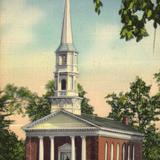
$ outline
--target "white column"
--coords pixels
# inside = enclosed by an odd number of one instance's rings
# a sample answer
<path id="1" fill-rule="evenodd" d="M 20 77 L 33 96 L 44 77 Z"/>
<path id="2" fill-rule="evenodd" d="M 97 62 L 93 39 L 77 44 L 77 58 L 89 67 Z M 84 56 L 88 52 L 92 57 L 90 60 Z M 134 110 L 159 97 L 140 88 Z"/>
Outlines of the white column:
<path id="1" fill-rule="evenodd" d="M 82 159 L 82 160 L 86 160 L 86 137 L 84 136 L 80 137 L 82 138 L 82 157 L 81 155 Z"/>
<path id="2" fill-rule="evenodd" d="M 66 91 L 66 95 L 68 95 L 68 91 L 71 90 L 70 87 L 71 84 L 70 81 L 71 83 L 69 75 L 67 73 L 66 84 L 67 85 L 66 88 L 67 86 Z"/>
<path id="3" fill-rule="evenodd" d="M 39 160 L 44 160 L 44 150 L 43 141 L 43 137 L 41 137 L 43 136 L 39 137 Z"/>
<path id="4" fill-rule="evenodd" d="M 50 146 L 51 144 L 50 151 L 50 160 L 54 160 L 54 137 L 50 137 Z"/>
<path id="5" fill-rule="evenodd" d="M 71 160 L 75 160 L 75 137 L 73 135 L 71 138 Z"/>
<path id="6" fill-rule="evenodd" d="M 61 83 L 60 85 L 59 74 L 59 72 L 57 72 L 57 96 L 61 95 L 59 94 L 61 93 L 58 91 L 62 90 L 60 88 Z"/>

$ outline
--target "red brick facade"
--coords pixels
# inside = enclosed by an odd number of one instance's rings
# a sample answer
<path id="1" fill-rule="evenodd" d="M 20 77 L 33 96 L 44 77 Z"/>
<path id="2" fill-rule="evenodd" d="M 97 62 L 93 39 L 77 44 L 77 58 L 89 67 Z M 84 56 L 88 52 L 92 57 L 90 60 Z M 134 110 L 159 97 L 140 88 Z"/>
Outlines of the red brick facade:
<path id="1" fill-rule="evenodd" d="M 86 158 L 88 160 L 98 160 L 98 137 L 86 137 L 86 151 L 87 149 L 86 155 L 87 153 Z"/>
<path id="2" fill-rule="evenodd" d="M 108 138 L 100 136 L 99 138 L 98 136 L 98 160 L 105 160 L 105 146 L 107 142 L 108 146 L 108 150 L 107 159 L 110 160 L 111 158 L 111 144 L 113 144 L 113 149 L 114 147 L 113 152 L 114 152 L 113 156 L 113 160 L 116 160 L 117 154 L 117 145 L 118 143 L 120 147 L 119 150 L 120 154 L 118 155 L 120 155 L 119 160 L 123 160 L 123 157 L 122 150 L 124 143 L 126 147 L 125 150 L 126 150 L 125 155 L 125 160 L 128 160 L 128 147 L 129 145 L 131 149 L 129 150 L 131 151 L 130 154 L 131 155 L 130 160 L 132 160 L 132 156 L 133 152 L 132 153 L 133 147 L 134 145 L 135 149 L 135 160 L 142 160 L 142 143 L 138 141 L 133 141 L 120 139 L 112 138 Z"/>
<path id="3" fill-rule="evenodd" d="M 31 138 L 27 138 L 26 141 L 26 160 L 38 160 L 39 150 L 39 142 L 38 138 L 33 137 Z"/>
<path id="4" fill-rule="evenodd" d="M 124 144 L 126 145 L 125 160 L 129 160 L 126 158 L 128 157 L 127 146 L 129 145 L 131 149 L 131 154 L 130 152 L 131 157 L 130 160 L 132 160 L 132 149 L 134 144 L 135 150 L 135 160 L 142 160 L 142 143 L 138 141 L 137 142 L 135 141 L 124 140 L 120 139 L 103 137 L 102 136 L 96 137 L 97 136 L 93 137 L 86 137 L 86 148 L 87 152 L 86 159 L 89 160 L 105 160 L 105 148 L 106 142 L 108 145 L 108 149 L 107 160 L 110 160 L 111 158 L 111 144 L 113 144 L 113 160 L 118 160 L 116 159 L 117 149 L 117 145 L 118 143 L 120 147 L 119 150 L 120 154 L 119 160 L 123 160 L 122 157 L 122 148 Z M 39 139 L 34 137 L 30 138 L 27 138 L 26 141 L 26 160 L 38 160 L 39 152 Z M 55 137 L 55 160 L 58 160 L 58 148 L 64 144 L 67 143 L 71 144 L 71 142 L 70 137 Z M 50 141 L 49 137 L 44 137 L 44 160 L 50 160 Z M 75 137 L 75 138 L 76 160 L 81 160 L 81 144 L 82 142 L 81 137 Z"/>

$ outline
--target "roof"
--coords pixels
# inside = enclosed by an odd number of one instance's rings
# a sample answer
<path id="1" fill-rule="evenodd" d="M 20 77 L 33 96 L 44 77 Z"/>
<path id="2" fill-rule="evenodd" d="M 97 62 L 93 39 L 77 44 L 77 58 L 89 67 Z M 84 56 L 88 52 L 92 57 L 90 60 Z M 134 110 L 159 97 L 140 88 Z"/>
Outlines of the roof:
<path id="1" fill-rule="evenodd" d="M 138 132 L 137 130 L 132 127 L 128 125 L 126 125 L 121 122 L 107 118 L 100 117 L 92 115 L 82 114 L 82 115 L 78 117 L 81 117 L 83 119 L 84 119 L 93 123 L 100 127 L 115 129 L 129 131 L 134 132 Z"/>
<path id="2" fill-rule="evenodd" d="M 67 51 L 72 52 L 77 52 L 78 54 L 78 52 L 73 43 L 64 43 L 66 44 L 63 43 L 62 42 L 56 51 L 56 53 L 65 52 Z"/>
<path id="3" fill-rule="evenodd" d="M 72 128 L 71 126 L 68 128 L 68 127 L 65 129 L 71 129 L 81 128 L 81 127 L 85 129 L 87 127 L 88 129 L 88 127 L 93 129 L 94 128 L 100 130 L 102 129 L 107 130 L 119 131 L 123 133 L 134 133 L 140 135 L 140 133 L 136 130 L 133 128 L 129 126 L 125 125 L 122 123 L 121 122 L 109 119 L 96 116 L 89 115 L 85 114 L 80 115 L 76 115 L 63 109 L 58 111 L 57 111 L 50 114 L 44 117 L 29 124 L 23 127 L 24 131 L 31 130 L 35 129 L 33 130 L 39 129 L 35 127 L 35 126 L 43 124 L 43 123 L 48 121 L 48 120 L 52 119 L 60 114 L 65 114 L 65 115 L 70 117 L 81 122 L 85 124 L 87 124 L 87 126 L 82 125 L 79 126 L 77 122 L 76 122 L 78 126 Z M 62 126 L 61 126 L 57 128 L 50 128 L 51 129 L 61 129 Z M 54 123 L 54 121 L 51 122 Z M 45 128 L 48 129 L 50 129 L 49 128 Z M 73 123 L 75 124 L 74 121 Z M 62 119 L 63 121 L 63 118 Z"/>

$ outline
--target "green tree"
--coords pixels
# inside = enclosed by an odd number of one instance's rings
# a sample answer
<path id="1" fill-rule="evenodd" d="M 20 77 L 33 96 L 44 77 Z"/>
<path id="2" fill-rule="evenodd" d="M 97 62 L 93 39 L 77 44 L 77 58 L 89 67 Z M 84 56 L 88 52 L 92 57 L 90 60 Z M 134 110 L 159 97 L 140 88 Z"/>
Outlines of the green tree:
<path id="1" fill-rule="evenodd" d="M 147 128 L 145 135 L 144 143 L 143 150 L 144 148 L 143 157 L 146 157 L 143 159 L 152 160 L 159 160 L 160 158 L 160 148 L 159 150 L 160 146 L 160 132 L 157 131 L 155 127 L 156 126 L 149 126 L 151 127 Z"/>
<path id="2" fill-rule="evenodd" d="M 23 113 L 23 108 L 24 110 L 27 105 L 28 101 L 28 99 L 30 99 L 31 98 L 33 94 L 29 89 L 22 87 L 18 87 L 12 84 L 8 84 L 4 89 L 5 90 L 1 93 L 3 100 L 3 110 L 8 113 L 12 113 L 12 114 L 16 112 L 16 113 L 21 114 L 19 113 Z"/>
<path id="3" fill-rule="evenodd" d="M 51 110 L 51 107 L 49 98 L 52 96 L 54 96 L 54 82 L 55 81 L 51 80 L 45 85 L 45 94 L 41 96 L 39 96 L 36 94 L 35 94 L 31 96 L 33 97 L 29 98 L 28 105 L 26 108 L 26 112 L 29 117 L 30 117 L 31 121 L 34 121 L 43 117 L 49 114 L 50 114 Z"/>
<path id="4" fill-rule="evenodd" d="M 8 130 L 4 130 L 6 131 L 2 131 L 4 132 L 0 134 L 0 159 L 3 160 L 24 160 L 24 142 L 20 140 L 18 140 L 18 137 L 12 132 Z"/>
<path id="5" fill-rule="evenodd" d="M 51 108 L 50 97 L 54 96 L 54 82 L 55 81 L 51 80 L 45 85 L 45 94 L 41 96 L 39 96 L 35 93 L 31 93 L 31 92 L 32 91 L 28 91 L 27 87 L 26 90 L 27 94 L 29 92 L 29 93 L 30 94 L 26 95 L 27 105 L 25 106 L 26 114 L 30 117 L 31 121 L 34 121 L 43 117 L 51 113 Z M 93 114 L 93 107 L 89 105 L 89 99 L 85 97 L 86 93 L 83 88 L 79 83 L 78 85 L 78 93 L 79 95 L 82 99 L 81 105 L 81 109 L 82 113 L 89 114 Z M 25 88 L 23 88 L 24 89 L 25 91 Z"/>
<path id="6" fill-rule="evenodd" d="M 50 97 L 54 96 L 55 87 L 54 86 L 54 81 L 53 80 L 49 80 L 47 84 L 45 86 L 46 91 L 45 96 L 46 97 Z"/>
<path id="7" fill-rule="evenodd" d="M 28 100 L 28 104 L 26 108 L 26 113 L 29 117 L 32 120 L 30 121 L 34 121 L 43 117 L 49 114 L 50 114 L 51 110 L 51 106 L 50 104 L 49 97 L 54 96 L 54 82 L 55 81 L 51 80 L 45 85 L 45 94 L 41 96 L 38 96 L 38 94 L 32 94 L 32 98 L 31 96 Z"/>
<path id="8" fill-rule="evenodd" d="M 130 89 L 129 91 L 125 93 L 121 92 L 122 93 L 116 94 L 114 93 L 107 96 L 107 103 L 111 105 L 112 109 L 111 114 L 110 112 L 109 117 L 118 120 L 122 121 L 122 117 L 127 116 L 129 119 L 130 125 L 135 128 L 137 129 L 145 135 L 143 151 L 143 158 L 149 160 L 158 160 L 159 158 L 159 150 L 160 144 L 158 143 L 160 139 L 156 139 L 159 138 L 159 134 L 155 126 L 155 122 L 160 120 L 160 95 L 156 94 L 153 96 L 150 95 L 151 86 L 147 85 L 141 78 L 137 77 L 135 81 L 130 84 Z"/>
<path id="9" fill-rule="evenodd" d="M 159 94 L 160 92 L 160 71 L 154 75 L 154 79 L 155 78 L 159 88 Z"/>
<path id="10" fill-rule="evenodd" d="M 153 27 L 156 29 L 160 24 L 160 0 L 154 0 L 156 1 L 150 0 L 122 0 L 121 3 L 121 7 L 119 11 L 119 14 L 121 18 L 121 23 L 123 24 L 120 34 L 121 38 L 128 40 L 135 38 L 137 42 L 144 38 L 144 37 L 148 36 L 148 33 L 146 29 L 146 24 L 151 21 L 153 22 Z M 102 6 L 103 6 L 103 0 L 93 0 L 93 1 L 95 5 L 95 11 L 99 14 L 100 14 Z"/>
<path id="11" fill-rule="evenodd" d="M 85 114 L 91 114 L 92 115 L 94 111 L 93 107 L 89 104 L 89 100 L 90 99 L 86 98 L 85 94 L 86 96 L 86 92 L 80 84 L 78 84 L 77 88 L 78 86 L 78 93 L 79 97 L 83 98 L 82 99 L 81 106 L 81 112 Z"/>
<path id="12" fill-rule="evenodd" d="M 28 106 L 26 108 L 26 113 L 29 117 L 31 120 L 32 121 L 38 120 L 39 119 L 49 114 L 50 114 L 51 108 L 49 101 L 49 99 L 44 96 L 41 97 L 37 95 L 33 96 L 30 100 L 29 98 Z"/>
<path id="13" fill-rule="evenodd" d="M 24 158 L 24 146 L 23 141 L 19 140 L 15 134 L 9 130 L 9 126 L 12 122 L 11 120 L 7 120 L 8 116 L 9 116 L 12 114 L 10 109 L 5 107 L 7 106 L 8 108 L 8 103 L 9 103 L 8 99 L 11 96 L 8 91 L 8 87 L 5 87 L 7 88 L 3 91 L 0 91 L 0 159 L 3 160 L 23 160 Z M 8 111 L 10 112 L 9 114 L 7 113 Z M 13 107 L 12 108 L 13 110 Z"/>

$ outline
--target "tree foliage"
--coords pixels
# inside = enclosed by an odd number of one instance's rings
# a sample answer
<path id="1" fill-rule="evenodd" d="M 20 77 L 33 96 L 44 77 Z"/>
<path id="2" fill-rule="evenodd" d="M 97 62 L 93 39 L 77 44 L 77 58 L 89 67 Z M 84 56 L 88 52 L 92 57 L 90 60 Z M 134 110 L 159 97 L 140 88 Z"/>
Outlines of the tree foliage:
<path id="1" fill-rule="evenodd" d="M 40 96 L 36 93 L 31 92 L 28 88 L 22 87 L 18 87 L 12 84 L 9 84 L 5 87 L 3 95 L 3 99 L 5 99 L 4 109 L 6 109 L 4 111 L 8 113 L 13 113 L 15 112 L 21 114 L 27 114 L 31 120 L 32 121 L 34 121 L 43 117 L 51 113 L 51 108 L 50 97 L 54 96 L 54 82 L 55 81 L 51 80 L 45 85 L 45 93 L 41 96 Z M 78 85 L 78 93 L 79 95 L 82 99 L 81 105 L 81 109 L 82 113 L 89 114 L 93 114 L 93 107 L 89 105 L 89 99 L 85 97 L 86 93 L 83 88 L 79 83 Z"/>
<path id="2" fill-rule="evenodd" d="M 32 121 L 38 120 L 39 119 L 49 114 L 50 114 L 51 108 L 48 98 L 47 98 L 44 96 L 41 97 L 41 96 L 36 95 L 34 96 L 30 99 L 27 107 L 26 108 L 26 113 L 29 117 L 31 120 Z"/>
<path id="3" fill-rule="evenodd" d="M 143 155 L 144 159 L 151 160 L 159 160 L 160 158 L 160 132 L 157 131 L 155 127 L 156 126 L 149 126 L 151 127 L 147 128 L 145 135 L 145 137 L 143 145 Z"/>
<path id="4" fill-rule="evenodd" d="M 0 159 L 3 160 L 24 160 L 24 142 L 20 140 L 18 140 L 18 137 L 12 132 L 8 130 L 3 130 L 3 133 L 1 129 L 0 138 Z"/>
<path id="5" fill-rule="evenodd" d="M 155 73 L 154 78 L 155 78 L 159 88 L 159 93 L 160 91 L 160 71 L 157 73 Z"/>
<path id="6" fill-rule="evenodd" d="M 4 91 L 0 91 L 0 159 L 3 160 L 23 160 L 24 158 L 24 146 L 23 141 L 19 140 L 15 134 L 9 130 L 9 125 L 13 122 L 9 120 L 8 121 L 8 116 L 12 115 L 11 114 L 11 110 L 8 108 L 6 108 L 6 106 L 8 107 L 8 102 L 9 104 L 7 97 L 9 98 L 12 97 L 10 94 L 7 96 L 8 93 L 8 86 L 7 89 Z M 7 113 L 8 109 L 9 109 L 10 114 Z"/>
<path id="7" fill-rule="evenodd" d="M 78 93 L 79 97 L 83 98 L 82 99 L 81 106 L 81 112 L 85 114 L 91 114 L 92 115 L 94 111 L 93 107 L 89 104 L 89 100 L 90 99 L 86 98 L 85 94 L 86 96 L 86 92 L 80 84 L 78 84 L 77 88 L 78 86 Z"/>
<path id="8" fill-rule="evenodd" d="M 51 80 L 46 84 L 45 89 L 45 94 L 41 96 L 39 96 L 36 94 L 31 97 L 28 102 L 29 102 L 27 107 L 26 108 L 26 112 L 28 116 L 29 116 L 32 121 L 34 121 L 43 117 L 49 114 L 50 114 L 51 110 L 51 107 L 49 97 L 54 96 L 54 81 Z"/>
<path id="9" fill-rule="evenodd" d="M 156 1 L 150 0 L 122 0 L 121 5 L 121 7 L 119 11 L 119 14 L 121 18 L 122 28 L 121 27 L 120 37 L 127 40 L 127 41 L 131 39 L 136 38 L 136 40 L 137 42 L 144 38 L 144 37 L 148 36 L 148 33 L 146 28 L 146 24 L 150 21 L 154 22 L 153 23 L 153 27 L 156 29 L 160 24 L 160 0 L 154 0 Z M 93 1 L 95 4 L 95 11 L 99 14 L 100 14 L 102 6 L 103 6 L 102 0 L 93 0 Z"/>
<path id="10" fill-rule="evenodd" d="M 118 94 L 113 93 L 107 96 L 107 103 L 111 105 L 112 109 L 111 114 L 110 112 L 109 117 L 114 119 L 117 120 L 122 121 L 123 117 L 126 116 L 129 118 L 129 125 L 130 125 L 137 129 L 145 135 L 143 151 L 143 158 L 149 160 L 157 160 L 159 159 L 160 151 L 159 152 L 160 145 L 159 140 L 160 142 L 160 134 L 157 130 L 155 126 L 155 122 L 160 120 L 160 94 L 156 94 L 152 96 L 151 96 L 150 92 L 151 90 L 151 86 L 146 84 L 141 78 L 137 77 L 135 81 L 130 84 L 130 90 L 127 92 L 122 92 Z M 159 73 L 157 73 L 156 75 L 155 73 L 155 77 L 158 81 L 159 75 L 158 77 Z"/>
<path id="11" fill-rule="evenodd" d="M 50 114 L 51 110 L 50 97 L 54 96 L 54 82 L 55 81 L 51 80 L 46 84 L 45 89 L 46 89 L 45 94 L 40 97 L 41 96 L 36 95 L 31 98 L 29 102 L 27 107 L 26 108 L 26 112 L 31 119 L 33 121 L 34 121 L 43 117 L 49 114 Z M 93 107 L 89 105 L 89 99 L 85 97 L 86 93 L 83 88 L 79 83 L 78 85 L 78 91 L 79 97 L 83 98 L 82 99 L 81 106 L 81 112 L 87 114 L 93 114 Z"/>
<path id="12" fill-rule="evenodd" d="M 27 105 L 28 101 L 32 96 L 33 94 L 29 89 L 22 87 L 18 87 L 12 84 L 8 84 L 8 86 L 7 84 L 3 91 L 1 91 L 1 101 L 4 101 L 2 102 L 1 102 L 2 108 L 1 108 L 4 112 L 9 113 L 23 113 L 23 108 L 24 110 Z"/>

